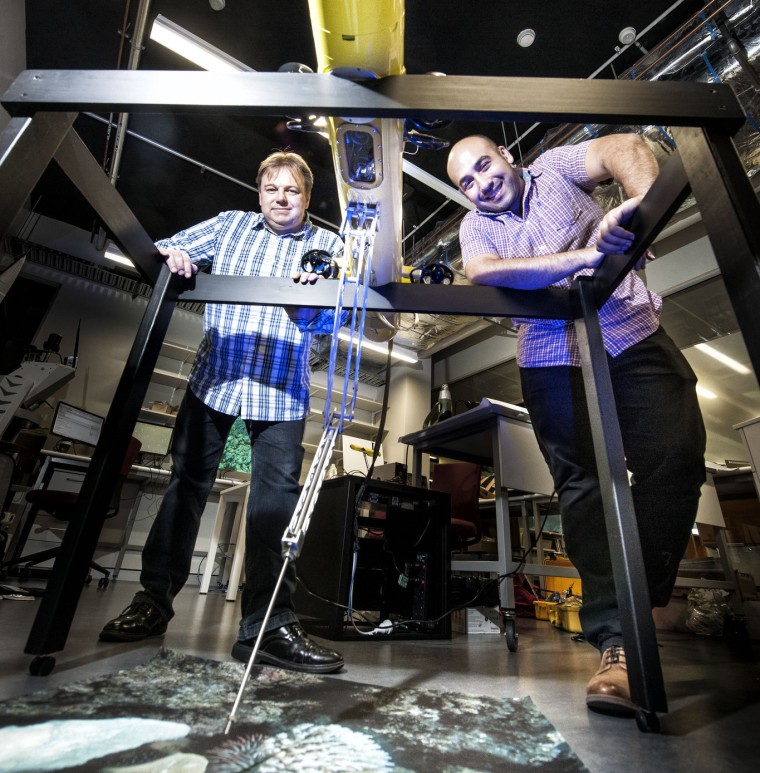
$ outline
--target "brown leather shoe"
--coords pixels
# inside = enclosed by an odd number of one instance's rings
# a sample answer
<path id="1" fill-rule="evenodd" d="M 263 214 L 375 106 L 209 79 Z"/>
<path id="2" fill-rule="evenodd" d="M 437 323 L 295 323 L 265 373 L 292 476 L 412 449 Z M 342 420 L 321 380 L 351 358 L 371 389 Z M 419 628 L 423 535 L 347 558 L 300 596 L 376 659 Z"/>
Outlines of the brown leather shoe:
<path id="1" fill-rule="evenodd" d="M 589 682 L 587 686 L 586 704 L 588 708 L 599 712 L 621 716 L 634 716 L 637 711 L 636 705 L 631 701 L 624 649 L 620 646 L 612 646 L 603 651 L 599 669 Z"/>

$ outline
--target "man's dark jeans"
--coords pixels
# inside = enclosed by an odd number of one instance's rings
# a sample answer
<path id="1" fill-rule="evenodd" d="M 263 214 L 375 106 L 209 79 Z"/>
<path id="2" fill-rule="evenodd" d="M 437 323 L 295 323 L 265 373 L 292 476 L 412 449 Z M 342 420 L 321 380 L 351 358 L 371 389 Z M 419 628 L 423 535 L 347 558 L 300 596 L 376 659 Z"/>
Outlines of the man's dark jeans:
<path id="1" fill-rule="evenodd" d="M 695 390 L 696 377 L 680 351 L 662 329 L 608 361 L 628 469 L 632 476 L 632 493 L 652 606 L 668 604 L 680 561 L 686 549 L 695 518 L 701 486 L 705 479 L 704 457 L 705 432 Z M 552 473 L 558 496 L 567 553 L 581 575 L 583 591 L 581 622 L 586 639 L 600 650 L 623 643 L 593 446 L 580 368 L 572 367 L 521 368 L 523 396 L 537 436 Z"/>
<path id="2" fill-rule="evenodd" d="M 195 545 L 205 504 L 214 482 L 226 440 L 236 417 L 211 410 L 188 389 L 177 417 L 172 443 L 172 476 L 142 553 L 141 591 L 135 596 L 135 601 L 145 600 L 155 605 L 167 620 L 174 616 L 173 601 L 188 579 Z M 304 451 L 301 445 L 304 429 L 304 420 L 285 422 L 246 421 L 252 449 L 251 478 L 246 535 L 245 586 L 242 596 L 242 619 L 238 638 L 246 639 L 256 636 L 282 567 L 281 538 L 291 519 L 299 494 L 299 478 Z M 286 573 L 267 628 L 271 629 L 297 621 L 291 597 L 295 587 L 295 568 L 291 565 Z"/>

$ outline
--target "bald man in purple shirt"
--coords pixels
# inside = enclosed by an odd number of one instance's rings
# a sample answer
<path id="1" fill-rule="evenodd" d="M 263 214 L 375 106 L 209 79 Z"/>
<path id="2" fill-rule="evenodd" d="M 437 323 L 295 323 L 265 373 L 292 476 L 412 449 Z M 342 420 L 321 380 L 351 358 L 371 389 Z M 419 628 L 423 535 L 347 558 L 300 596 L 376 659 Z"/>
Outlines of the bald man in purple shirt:
<path id="1" fill-rule="evenodd" d="M 547 151 L 527 168 L 516 167 L 508 149 L 478 134 L 459 141 L 449 152 L 448 173 L 452 181 L 477 208 L 466 215 L 459 231 L 466 277 L 474 283 L 530 290 L 548 287 L 567 287 L 579 275 L 592 274 L 607 254 L 625 254 L 635 237 L 625 226 L 659 172 L 656 159 L 638 134 L 617 134 Z M 682 354 L 660 326 L 661 297 L 649 291 L 633 269 L 598 312 L 625 450 L 652 607 L 667 605 L 695 518 L 704 470 L 705 433 L 696 393 L 696 377 Z M 574 324 L 568 320 L 515 318 L 518 335 L 517 356 L 524 402 L 550 469 L 558 496 L 567 553 L 579 572 L 583 586 L 583 604 L 580 615 L 584 636 L 601 654 L 601 665 L 587 686 L 586 704 L 591 710 L 632 717 L 638 708 L 631 701 L 620 620 Z M 599 182 L 616 180 L 628 198 L 606 214 L 591 194 Z"/>

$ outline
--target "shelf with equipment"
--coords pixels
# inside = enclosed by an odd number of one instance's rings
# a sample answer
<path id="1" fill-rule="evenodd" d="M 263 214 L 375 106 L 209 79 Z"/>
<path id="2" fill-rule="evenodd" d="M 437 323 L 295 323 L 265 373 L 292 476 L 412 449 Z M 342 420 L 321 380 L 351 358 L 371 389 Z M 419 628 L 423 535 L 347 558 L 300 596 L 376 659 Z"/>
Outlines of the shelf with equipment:
<path id="1" fill-rule="evenodd" d="M 153 372 L 146 398 L 146 405 L 141 408 L 139 420 L 173 427 L 176 419 L 176 413 L 151 407 L 157 404 L 165 406 L 171 406 L 178 405 L 181 401 L 182 394 L 187 387 L 189 371 L 197 352 L 196 348 L 166 341 L 161 346 L 158 363 Z"/>
<path id="2" fill-rule="evenodd" d="M 357 395 L 354 407 L 358 410 L 367 412 L 373 415 L 372 421 L 375 422 L 375 416 L 382 410 L 382 402 L 361 396 Z M 327 388 L 321 385 L 312 383 L 310 389 L 310 394 L 312 398 L 316 398 L 324 403 L 327 393 Z M 332 392 L 333 404 L 337 405 L 342 400 L 342 393 L 341 389 L 333 387 Z"/>
<path id="3" fill-rule="evenodd" d="M 358 394 L 354 404 L 354 418 L 349 421 L 345 421 L 343 429 L 346 434 L 358 437 L 367 440 L 376 440 L 379 419 L 382 408 L 382 402 Z M 313 382 L 310 387 L 311 405 L 307 423 L 323 425 L 324 420 L 324 407 L 327 396 L 327 387 Z M 341 389 L 333 387 L 332 392 L 332 403 L 333 407 L 339 407 L 342 397 Z M 342 378 L 340 382 L 342 388 Z"/>

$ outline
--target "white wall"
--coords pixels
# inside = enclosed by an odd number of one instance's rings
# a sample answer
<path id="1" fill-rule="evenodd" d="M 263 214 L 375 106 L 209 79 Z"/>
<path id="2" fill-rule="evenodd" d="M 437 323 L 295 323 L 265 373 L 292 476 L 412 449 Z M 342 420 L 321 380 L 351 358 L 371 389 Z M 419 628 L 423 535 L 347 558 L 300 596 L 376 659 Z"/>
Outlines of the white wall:
<path id="1" fill-rule="evenodd" d="M 425 418 L 430 410 L 430 389 L 431 365 L 429 360 L 421 360 L 417 365 L 410 365 L 394 363 L 391 372 L 391 380 L 388 399 L 389 407 L 385 425 L 388 433 L 383 445 L 384 462 L 407 463 L 411 469 L 411 451 L 407 452 L 407 446 L 398 442 L 399 437 L 421 429 Z"/>

